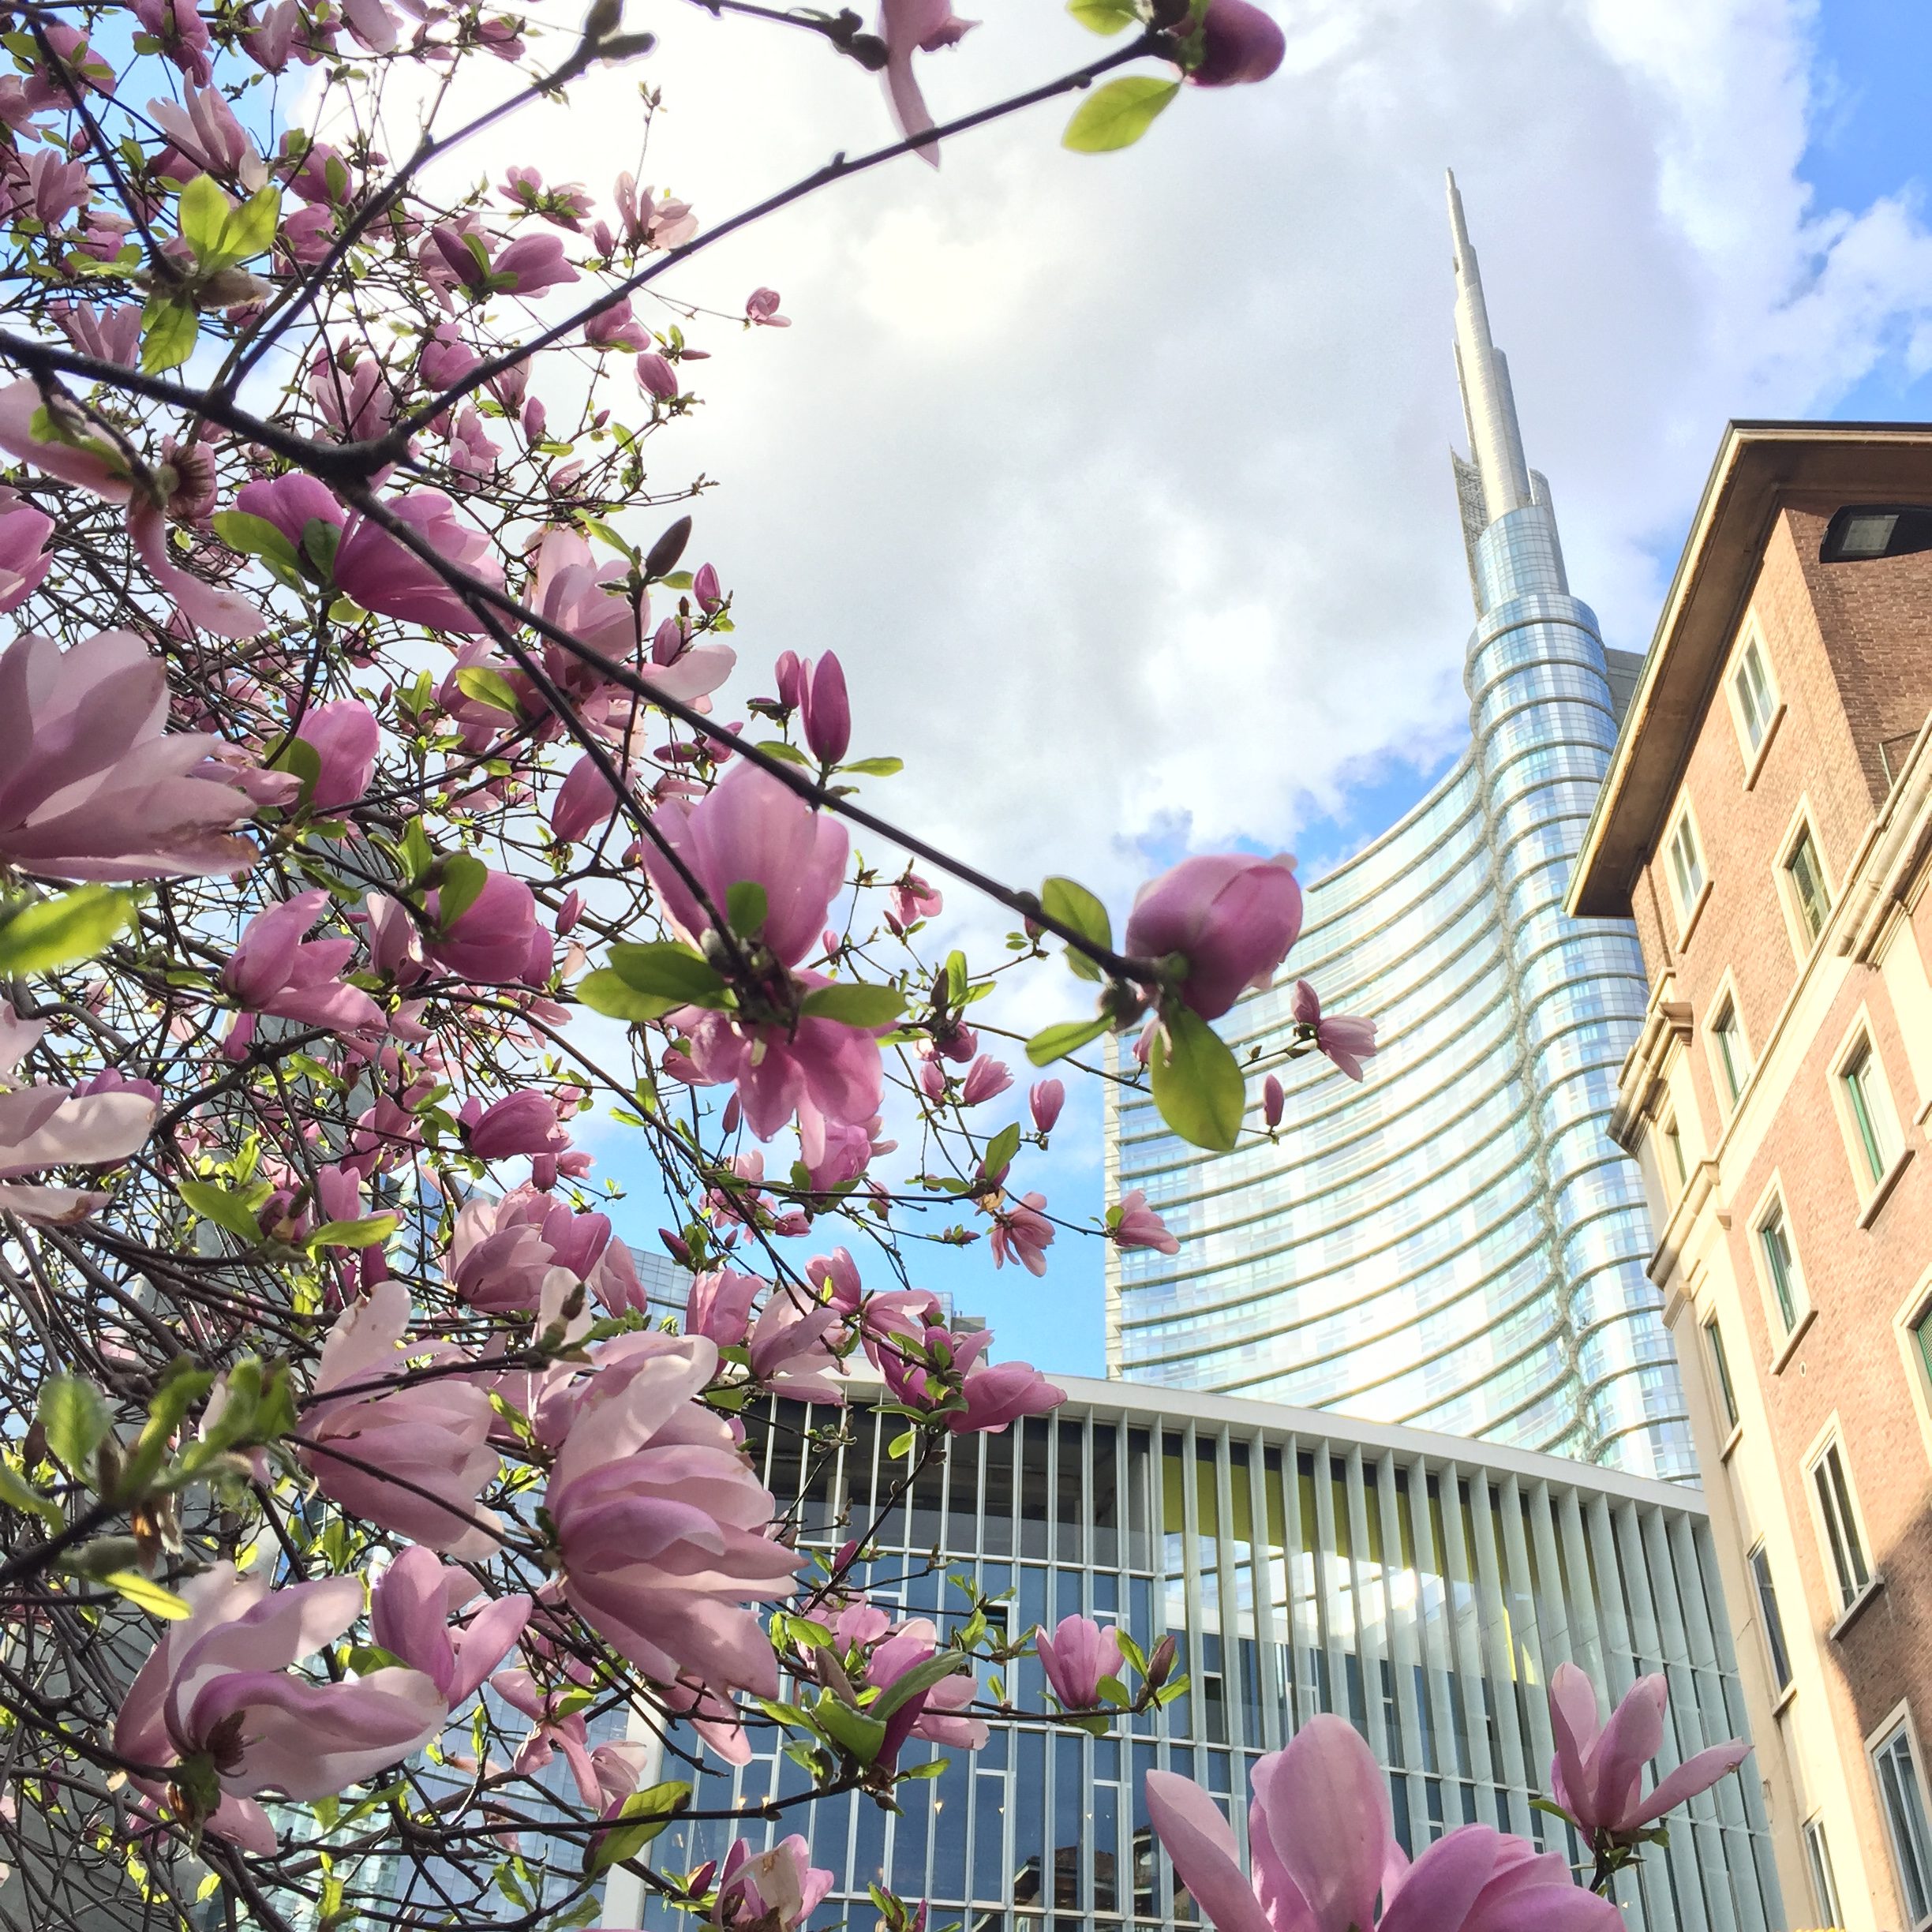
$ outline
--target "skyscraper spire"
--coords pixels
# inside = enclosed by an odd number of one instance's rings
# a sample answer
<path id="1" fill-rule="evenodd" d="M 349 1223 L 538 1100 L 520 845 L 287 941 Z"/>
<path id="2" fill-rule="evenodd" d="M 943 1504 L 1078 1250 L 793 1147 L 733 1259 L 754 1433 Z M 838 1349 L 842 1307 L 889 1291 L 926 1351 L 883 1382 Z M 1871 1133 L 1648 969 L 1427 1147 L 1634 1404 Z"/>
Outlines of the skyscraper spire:
<path id="1" fill-rule="evenodd" d="M 1505 358 L 1492 342 L 1477 256 L 1469 240 L 1460 195 L 1451 170 L 1446 178 L 1458 293 L 1455 313 L 1457 365 L 1472 458 L 1481 480 L 1486 524 L 1533 502 L 1533 494 Z"/>

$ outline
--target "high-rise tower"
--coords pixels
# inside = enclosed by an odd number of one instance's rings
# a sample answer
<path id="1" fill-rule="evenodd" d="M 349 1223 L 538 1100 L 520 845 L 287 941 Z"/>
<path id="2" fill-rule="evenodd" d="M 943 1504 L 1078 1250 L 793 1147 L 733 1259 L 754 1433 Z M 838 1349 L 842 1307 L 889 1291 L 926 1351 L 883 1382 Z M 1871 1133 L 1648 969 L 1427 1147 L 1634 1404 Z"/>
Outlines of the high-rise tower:
<path id="1" fill-rule="evenodd" d="M 1109 1178 L 1144 1192 L 1184 1241 L 1178 1255 L 1109 1252 L 1109 1372 L 1129 1379 L 1245 1394 L 1549 1451 L 1668 1477 L 1690 1473 L 1690 1443 L 1672 1350 L 1644 1263 L 1651 1245 L 1638 1174 L 1604 1133 L 1617 1073 L 1645 1009 L 1645 979 L 1633 929 L 1623 921 L 1572 922 L 1560 910 L 1569 870 L 1604 773 L 1638 660 L 1604 650 L 1593 613 L 1570 593 L 1547 483 L 1527 466 L 1506 361 L 1493 343 L 1481 278 L 1453 178 L 1447 186 L 1456 285 L 1456 360 L 1471 455 L 1453 462 L 1477 621 L 1465 655 L 1472 743 L 1437 789 L 1380 839 L 1308 891 L 1306 924 L 1292 963 L 1335 1008 L 1374 1017 L 1383 1047 L 1358 1088 L 1316 1059 L 1290 1066 L 1285 1127 L 1222 1158 L 1206 1157 L 1167 1134 L 1144 1098 L 1120 1100 L 1108 1119 Z M 1286 985 L 1245 1002 L 1222 1026 L 1237 1051 L 1279 1044 L 1290 1026 Z"/>

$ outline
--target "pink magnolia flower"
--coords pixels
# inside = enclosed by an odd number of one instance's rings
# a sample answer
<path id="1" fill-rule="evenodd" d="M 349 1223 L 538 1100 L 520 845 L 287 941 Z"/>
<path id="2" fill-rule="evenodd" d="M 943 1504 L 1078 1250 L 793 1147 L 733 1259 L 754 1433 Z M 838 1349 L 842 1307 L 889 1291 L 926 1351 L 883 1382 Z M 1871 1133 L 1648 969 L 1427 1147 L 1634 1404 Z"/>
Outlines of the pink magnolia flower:
<path id="1" fill-rule="evenodd" d="M 492 1600 L 462 1627 L 452 1627 L 452 1621 L 481 1592 L 476 1580 L 457 1565 L 441 1563 L 428 1548 L 415 1545 L 404 1551 L 390 1564 L 371 1591 L 370 1630 L 376 1643 L 431 1679 L 450 1709 L 465 1704 L 516 1645 L 534 1608 L 528 1595 L 514 1594 Z"/>
<path id="2" fill-rule="evenodd" d="M 99 432 L 81 425 L 77 406 L 66 399 L 63 423 L 70 414 L 76 425 L 71 441 L 60 436 L 45 438 L 35 435 L 35 426 L 47 406 L 38 384 L 32 378 L 23 378 L 0 388 L 0 449 L 47 474 L 73 484 L 107 500 L 126 503 L 133 492 L 132 476 L 121 453 Z"/>
<path id="3" fill-rule="evenodd" d="M 1178 1239 L 1167 1228 L 1160 1215 L 1147 1206 L 1144 1191 L 1136 1190 L 1123 1196 L 1117 1208 L 1106 1216 L 1108 1236 L 1121 1249 L 1148 1248 L 1166 1254 L 1177 1253 L 1180 1245 Z"/>
<path id="4" fill-rule="evenodd" d="M 161 53 L 181 69 L 193 87 L 206 86 L 212 74 L 209 32 L 193 0 L 132 0 L 132 9 L 140 24 L 159 43 Z"/>
<path id="5" fill-rule="evenodd" d="M 547 1275 L 556 1267 L 585 1282 L 606 1307 L 616 1309 L 638 1305 L 642 1299 L 628 1248 L 613 1237 L 609 1218 L 593 1211 L 577 1213 L 557 1197 L 525 1184 L 498 1199 L 474 1198 L 466 1203 L 457 1215 L 445 1265 L 450 1282 L 463 1301 L 488 1313 L 522 1312 L 536 1309 Z"/>
<path id="6" fill-rule="evenodd" d="M 539 923 L 534 895 L 526 884 L 510 874 L 491 871 L 477 898 L 445 927 L 433 931 L 424 942 L 425 952 L 435 962 L 457 977 L 485 983 L 539 983 L 549 975 L 553 936 Z M 429 893 L 426 907 L 433 917 L 439 916 L 440 892 Z"/>
<path id="7" fill-rule="evenodd" d="M 577 844 L 611 821 L 620 808 L 620 799 L 594 757 L 587 753 L 578 758 L 563 781 L 552 803 L 550 822 L 553 836 L 564 843 Z"/>
<path id="8" fill-rule="evenodd" d="M 251 193 L 264 186 L 268 177 L 266 165 L 219 88 L 205 84 L 188 88 L 182 103 L 157 99 L 148 103 L 148 114 L 181 159 L 166 171 L 180 170 L 182 179 L 204 171 L 235 182 Z"/>
<path id="9" fill-rule="evenodd" d="M 745 311 L 748 320 L 754 325 L 784 328 L 791 326 L 790 319 L 779 313 L 781 298 L 778 291 L 767 287 L 761 287 L 754 290 L 747 298 Z"/>
<path id="10" fill-rule="evenodd" d="M 736 1839 L 727 1852 L 718 1871 L 717 1889 L 708 1922 L 719 1932 L 786 1932 L 802 1923 L 830 1892 L 836 1874 L 811 1865 L 809 1841 L 802 1835 L 792 1835 L 765 1852 L 752 1852 L 746 1840 Z"/>
<path id="11" fill-rule="evenodd" d="M 491 1160 L 556 1152 L 568 1144 L 568 1136 L 560 1125 L 556 1102 L 550 1095 L 531 1089 L 505 1096 L 477 1110 L 474 1118 L 466 1122 L 466 1142 L 469 1151 L 480 1159 Z"/>
<path id="12" fill-rule="evenodd" d="M 885 917 L 889 929 L 902 936 L 919 922 L 937 916 L 943 908 L 943 895 L 919 875 L 908 871 L 889 890 Z"/>
<path id="13" fill-rule="evenodd" d="M 1528 1843 L 1481 1825 L 1464 1825 L 1436 1840 L 1411 1865 L 1395 1841 L 1387 1788 L 1367 1743 L 1344 1719 L 1324 1713 L 1308 1719 L 1285 1750 L 1262 1758 L 1253 1768 L 1249 1836 L 1253 1877 L 1242 1869 L 1234 1834 L 1218 1803 L 1192 1781 L 1174 1773 L 1148 1772 L 1144 1784 L 1150 1821 L 1203 1916 L 1219 1932 L 1615 1932 L 1623 1923 L 1617 1906 L 1573 1883 L 1561 1852 L 1538 1855 Z"/>
<path id="14" fill-rule="evenodd" d="M 1264 1084 L 1264 1114 L 1266 1125 L 1271 1130 L 1279 1126 L 1283 1117 L 1285 1108 L 1285 1091 L 1279 1077 L 1271 1073 L 1265 1080 Z"/>
<path id="15" fill-rule="evenodd" d="M 1006 1065 L 987 1055 L 981 1055 L 974 1061 L 961 1083 L 960 1104 L 968 1106 L 978 1105 L 1006 1091 L 1013 1084 L 1011 1073 Z"/>
<path id="16" fill-rule="evenodd" d="M 654 352 L 640 354 L 636 359 L 634 373 L 641 390 L 659 402 L 675 401 L 681 392 L 681 385 L 675 368 L 665 357 Z"/>
<path id="17" fill-rule="evenodd" d="M 73 302 L 50 303 L 49 312 L 73 346 L 82 353 L 132 369 L 139 361 L 142 305 L 131 302 L 106 309 Z"/>
<path id="18" fill-rule="evenodd" d="M 0 860 L 54 878 L 123 882 L 235 871 L 253 865 L 257 855 L 250 843 L 226 834 L 255 810 L 246 793 L 234 784 L 202 774 L 216 740 L 197 734 L 169 734 L 166 670 L 132 632 L 108 631 L 81 640 L 65 653 L 45 635 L 20 635 L 0 653 Z"/>
<path id="19" fill-rule="evenodd" d="M 1269 15 L 1246 0 L 1209 0 L 1200 24 L 1204 47 L 1200 62 L 1188 77 L 1194 85 L 1211 87 L 1258 82 L 1275 73 L 1286 56 L 1286 39 L 1282 27 Z"/>
<path id="20" fill-rule="evenodd" d="M 1668 1687 L 1662 1674 L 1647 1675 L 1634 1682 L 1606 1724 L 1600 1721 L 1596 1689 L 1587 1676 L 1574 1664 L 1564 1663 L 1552 1674 L 1548 1694 L 1556 1750 L 1550 1773 L 1553 1799 L 1586 1833 L 1627 1841 L 1674 1807 L 1714 1785 L 1739 1765 L 1752 1747 L 1737 1738 L 1699 1752 L 1659 1780 L 1646 1799 L 1640 1792 L 1641 1769 L 1661 1749 Z"/>
<path id="21" fill-rule="evenodd" d="M 904 1743 L 913 1737 L 949 1747 L 972 1750 L 984 1746 L 990 1733 L 987 1723 L 962 1714 L 973 1701 L 976 1689 L 972 1671 L 961 1653 L 961 1668 L 903 1702 L 887 1717 L 878 1761 L 889 1765 L 894 1763 Z M 914 1618 L 898 1624 L 876 1642 L 865 1661 L 864 1683 L 882 1690 L 938 1653 L 937 1627 L 929 1618 Z"/>
<path id="22" fill-rule="evenodd" d="M 803 1272 L 807 1284 L 814 1294 L 822 1295 L 844 1316 L 858 1312 L 863 1294 L 859 1270 L 848 1250 L 840 1245 L 829 1256 L 814 1256 L 806 1263 Z"/>
<path id="23" fill-rule="evenodd" d="M 301 1459 L 322 1492 L 351 1513 L 428 1546 L 466 1559 L 486 1556 L 496 1549 L 500 1518 L 477 1500 L 499 1472 L 499 1457 L 488 1444 L 494 1416 L 485 1390 L 476 1381 L 455 1375 L 390 1388 L 413 1359 L 444 1363 L 459 1356 L 449 1346 L 403 1340 L 411 1314 L 409 1292 L 402 1282 L 391 1277 L 337 1318 L 324 1344 L 313 1387 L 317 1399 L 303 1413 Z"/>
<path id="24" fill-rule="evenodd" d="M 345 1032 L 378 1028 L 384 1024 L 384 1013 L 367 993 L 343 983 L 338 976 L 355 950 L 355 941 L 347 937 L 305 941 L 302 936 L 323 915 L 331 902 L 327 891 L 316 888 L 269 908 L 250 920 L 222 975 L 224 987 L 245 1010 L 284 1017 Z"/>
<path id="25" fill-rule="evenodd" d="M 1316 1048 L 1348 1076 L 1359 1082 L 1364 1078 L 1362 1062 L 1377 1051 L 1374 1020 L 1349 1016 L 1324 1016 L 1317 992 L 1307 980 L 1297 980 L 1292 1002 L 1293 1014 L 1297 1025 L 1311 1033 Z"/>
<path id="26" fill-rule="evenodd" d="M 686 1334 L 703 1335 L 721 1349 L 746 1348 L 751 1375 L 761 1385 L 797 1400 L 842 1404 L 845 1395 L 837 1378 L 842 1372 L 826 1339 L 841 1321 L 841 1310 L 829 1305 L 808 1305 L 802 1297 L 783 1289 L 771 1290 L 762 1279 L 728 1269 L 698 1275 L 689 1291 L 684 1326 Z M 767 1297 L 762 1309 L 757 1306 L 760 1295 Z"/>
<path id="27" fill-rule="evenodd" d="M 912 68 L 915 53 L 930 53 L 956 45 L 979 21 L 960 19 L 953 13 L 949 0 L 882 0 L 878 31 L 888 51 L 883 77 L 894 121 L 904 137 L 913 140 L 935 125 Z M 935 167 L 940 163 L 937 142 L 926 142 L 914 150 Z"/>
<path id="28" fill-rule="evenodd" d="M 1065 1401 L 1065 1393 L 1024 1361 L 993 1365 L 983 1359 L 993 1339 L 990 1331 L 953 1334 L 939 1320 L 938 1303 L 921 1290 L 873 1295 L 865 1305 L 865 1347 L 896 1399 L 915 1409 L 942 1413 L 953 1433 L 1000 1432 L 1017 1417 L 1047 1412 Z"/>
<path id="29" fill-rule="evenodd" d="M 1036 1130 L 1043 1135 L 1049 1133 L 1058 1119 L 1064 1104 L 1065 1091 L 1064 1083 L 1058 1078 L 1050 1078 L 1035 1083 L 1029 1090 L 1029 1107 Z"/>
<path id="30" fill-rule="evenodd" d="M 31 505 L 19 504 L 0 514 L 0 616 L 13 611 L 38 588 L 51 567 L 52 558 L 46 546 L 54 528 L 53 519 Z"/>
<path id="31" fill-rule="evenodd" d="M 362 1615 L 363 1581 L 343 1575 L 272 1591 L 265 1577 L 242 1578 L 225 1560 L 180 1586 L 192 1614 L 169 1625 L 129 1687 L 114 1729 L 114 1750 L 136 1763 L 165 1768 L 204 1754 L 210 1758 L 223 1795 L 205 1829 L 259 1855 L 275 1850 L 275 1829 L 256 1797 L 271 1793 L 300 1803 L 330 1795 L 399 1764 L 432 1739 L 444 1725 L 447 1708 L 435 1683 L 419 1670 L 388 1667 L 340 1682 L 318 1683 L 291 1674 L 291 1668 L 344 1634 Z M 134 1782 L 158 1800 L 165 1795 L 162 1784 L 137 1777 Z"/>
<path id="32" fill-rule="evenodd" d="M 372 781 L 379 747 L 380 733 L 377 721 L 367 706 L 358 699 L 347 698 L 309 708 L 297 727 L 295 736 L 316 751 L 321 768 L 309 803 L 316 810 L 324 812 L 344 809 L 360 801 Z"/>
<path id="33" fill-rule="evenodd" d="M 1046 1206 L 1045 1195 L 1035 1192 L 1022 1196 L 1020 1202 L 996 1214 L 990 1241 L 996 1267 L 1002 1267 L 1011 1259 L 1037 1278 L 1046 1271 L 1045 1252 L 1054 1239 L 1054 1228 L 1040 1211 Z"/>
<path id="34" fill-rule="evenodd" d="M 457 635 L 481 635 L 488 627 L 429 564 L 359 512 L 348 511 L 315 478 L 294 472 L 249 484 L 237 494 L 236 507 L 275 525 L 319 575 L 313 546 L 305 547 L 304 537 L 311 522 L 329 526 L 339 534 L 328 578 L 334 586 L 370 612 Z M 462 520 L 446 495 L 426 488 L 386 500 L 384 508 L 411 528 L 433 553 L 478 578 L 500 588 L 501 574 L 484 533 Z"/>
<path id="35" fill-rule="evenodd" d="M 0 1092 L 0 1208 L 31 1221 L 64 1222 L 81 1219 L 108 1200 L 107 1194 L 28 1182 L 19 1178 L 52 1166 L 107 1165 L 128 1159 L 146 1142 L 158 1112 L 158 1097 L 144 1081 L 77 1091 L 61 1086 L 32 1086 Z M 46 1031 L 45 1021 L 17 1021 L 10 1003 L 0 1002 L 0 1080 L 10 1076 Z"/>
<path id="36" fill-rule="evenodd" d="M 1117 1631 L 1077 1615 L 1062 1619 L 1050 1638 L 1043 1631 L 1035 1637 L 1035 1649 L 1054 1695 L 1068 1711 L 1098 1707 L 1101 1701 L 1098 1687 L 1102 1678 L 1119 1678 L 1124 1661 Z"/>
<path id="37" fill-rule="evenodd" d="M 818 660 L 803 695 L 802 724 L 807 746 L 822 766 L 834 766 L 846 755 L 851 737 L 851 713 L 847 685 L 840 661 L 835 653 L 828 650 Z"/>
<path id="38" fill-rule="evenodd" d="M 1266 986 L 1299 935 L 1302 915 L 1302 897 L 1289 858 L 1259 860 L 1236 854 L 1189 858 L 1140 889 L 1128 922 L 1125 949 L 1133 957 L 1159 960 L 1178 953 L 1186 963 L 1178 992 L 1182 1001 L 1203 1019 L 1212 1020 L 1226 1013 L 1245 991 Z"/>
<path id="39" fill-rule="evenodd" d="M 665 1342 L 625 1375 L 601 1370 L 578 1410 L 552 1470 L 545 1501 L 556 1534 L 564 1595 L 575 1609 L 624 1657 L 660 1683 L 685 1672 L 716 1690 L 743 1688 L 767 1697 L 777 1695 L 777 1675 L 769 1644 L 748 1604 L 782 1597 L 802 1559 L 763 1533 L 776 1515 L 774 1501 L 743 1459 L 728 1423 L 693 1399 L 716 1372 L 717 1350 L 705 1338 L 643 1338 Z"/>

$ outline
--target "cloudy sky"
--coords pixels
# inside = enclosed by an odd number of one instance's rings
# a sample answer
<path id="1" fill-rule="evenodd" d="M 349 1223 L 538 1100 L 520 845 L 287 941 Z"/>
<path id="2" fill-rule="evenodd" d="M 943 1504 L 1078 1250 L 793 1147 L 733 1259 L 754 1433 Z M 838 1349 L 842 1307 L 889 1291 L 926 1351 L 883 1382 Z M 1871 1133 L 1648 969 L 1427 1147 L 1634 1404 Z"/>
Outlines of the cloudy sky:
<path id="1" fill-rule="evenodd" d="M 1534 464 L 1550 477 L 1574 582 L 1616 646 L 1641 650 L 1724 420 L 1733 416 L 1923 416 L 1932 388 L 1932 258 L 1911 77 L 1929 71 L 1932 9 L 1868 0 L 1275 0 L 1291 52 L 1273 84 L 1181 98 L 1137 149 L 1098 159 L 1061 151 L 1061 103 L 950 144 L 938 173 L 908 160 L 815 197 L 688 265 L 676 293 L 730 316 L 759 283 L 781 289 L 792 329 L 752 333 L 700 318 L 702 413 L 654 445 L 665 485 L 702 470 L 721 485 L 698 511 L 699 545 L 733 587 L 747 665 L 836 646 L 855 685 L 856 752 L 898 752 L 909 766 L 874 802 L 1016 882 L 1071 871 L 1122 906 L 1153 856 L 1241 841 L 1331 861 L 1412 800 L 1467 731 L 1459 663 L 1471 616 L 1446 451 L 1459 438 L 1442 170 L 1457 170 Z M 664 90 L 642 176 L 689 199 L 709 223 L 889 128 L 877 82 L 811 39 L 658 6 L 659 54 L 578 88 L 567 111 L 529 119 L 502 155 L 602 192 L 637 155 L 639 79 Z M 1099 1255 L 1063 1240 L 1045 1294 L 990 1274 L 982 1247 L 940 1282 L 993 1317 L 1006 1348 L 1073 1371 L 1099 1365 Z M 923 72 L 942 118 L 1074 66 L 1098 44 L 1046 0 L 1005 8 Z M 1055 1207 L 1097 1208 L 1096 1106 L 1086 1110 L 1052 1165 Z"/>

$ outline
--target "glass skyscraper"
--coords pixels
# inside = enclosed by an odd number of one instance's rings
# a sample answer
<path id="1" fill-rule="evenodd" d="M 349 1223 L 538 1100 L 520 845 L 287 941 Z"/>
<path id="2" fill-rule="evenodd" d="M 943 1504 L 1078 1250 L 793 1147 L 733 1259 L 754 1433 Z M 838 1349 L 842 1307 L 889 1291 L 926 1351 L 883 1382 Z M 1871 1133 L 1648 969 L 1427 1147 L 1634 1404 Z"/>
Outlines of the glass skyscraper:
<path id="1" fill-rule="evenodd" d="M 1647 990 L 1634 930 L 1622 921 L 1572 922 L 1561 910 L 1568 871 L 1604 776 L 1638 660 L 1604 650 L 1593 612 L 1571 594 L 1546 481 L 1526 466 L 1506 361 L 1492 340 L 1481 283 L 1453 178 L 1448 188 L 1457 287 L 1455 354 L 1472 456 L 1453 465 L 1477 618 L 1465 658 L 1472 743 L 1436 791 L 1372 845 L 1307 890 L 1306 924 L 1289 969 L 1313 981 L 1332 1009 L 1374 1017 L 1383 1048 L 1358 1087 L 1312 1056 L 1282 1069 L 1289 1097 L 1283 1126 L 1271 1141 L 1256 1132 L 1233 1154 L 1210 1158 L 1166 1133 L 1146 1097 L 1110 1089 L 1109 1184 L 1143 1191 L 1183 1241 L 1178 1256 L 1109 1250 L 1108 1371 L 1137 1381 L 1238 1393 L 1568 1455 L 1643 1475 L 1683 1479 L 1694 1471 L 1685 1410 L 1659 1294 L 1644 1271 L 1652 1241 L 1638 1171 L 1604 1133 L 1618 1069 L 1640 1024 Z M 1238 1054 L 1285 1044 L 1291 1027 L 1287 981 L 1238 1005 L 1221 1028 Z"/>

